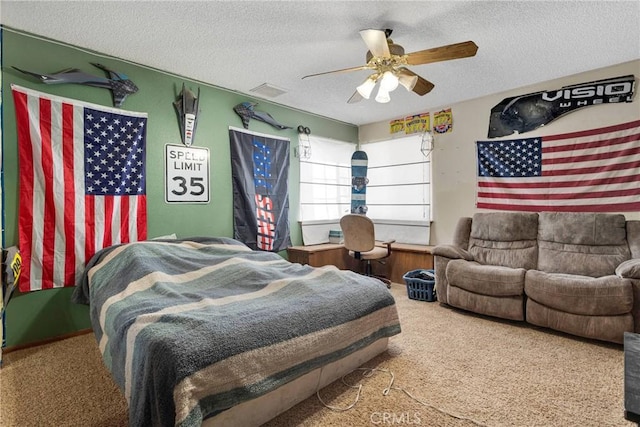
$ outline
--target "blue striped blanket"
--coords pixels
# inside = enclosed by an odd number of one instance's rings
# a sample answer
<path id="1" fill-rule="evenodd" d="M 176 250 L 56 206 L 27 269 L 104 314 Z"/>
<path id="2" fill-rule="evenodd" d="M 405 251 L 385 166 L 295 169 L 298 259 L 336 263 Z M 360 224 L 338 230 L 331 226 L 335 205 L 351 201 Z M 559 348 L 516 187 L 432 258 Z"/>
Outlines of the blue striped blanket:
<path id="1" fill-rule="evenodd" d="M 317 368 L 339 359 L 380 339 L 401 332 L 394 299 L 381 281 L 331 267 L 316 268 L 290 263 L 275 253 L 254 251 L 238 241 L 227 238 L 193 238 L 188 240 L 150 241 L 112 246 L 97 253 L 87 265 L 82 282 L 74 292 L 73 301 L 90 305 L 90 317 L 104 362 L 129 403 L 130 426 L 198 426 L 203 421 L 239 403 L 256 398 Z"/>

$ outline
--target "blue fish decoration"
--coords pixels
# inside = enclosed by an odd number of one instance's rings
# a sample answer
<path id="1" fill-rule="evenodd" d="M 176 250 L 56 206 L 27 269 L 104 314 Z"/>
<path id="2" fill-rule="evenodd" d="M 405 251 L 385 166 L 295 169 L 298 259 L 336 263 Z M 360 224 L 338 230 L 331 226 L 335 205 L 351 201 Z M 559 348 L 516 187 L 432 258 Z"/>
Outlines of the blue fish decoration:
<path id="1" fill-rule="evenodd" d="M 243 102 L 236 105 L 233 109 L 240 117 L 242 120 L 244 129 L 248 129 L 249 125 L 250 119 L 255 119 L 261 121 L 270 125 L 280 130 L 287 129 L 292 129 L 292 127 L 283 125 L 279 123 L 269 114 L 265 112 L 257 111 L 254 108 L 258 103 Z"/>
<path id="2" fill-rule="evenodd" d="M 91 63 L 96 67 L 106 72 L 109 76 L 109 78 L 92 75 L 81 71 L 77 69 L 68 69 L 52 74 L 44 74 L 23 70 L 16 67 L 11 67 L 16 70 L 39 79 L 42 82 L 46 84 L 61 84 L 66 83 L 79 84 L 109 89 L 112 91 L 114 106 L 120 108 L 127 96 L 138 91 L 138 87 L 124 74 L 113 70 L 101 64 L 95 63 Z"/>

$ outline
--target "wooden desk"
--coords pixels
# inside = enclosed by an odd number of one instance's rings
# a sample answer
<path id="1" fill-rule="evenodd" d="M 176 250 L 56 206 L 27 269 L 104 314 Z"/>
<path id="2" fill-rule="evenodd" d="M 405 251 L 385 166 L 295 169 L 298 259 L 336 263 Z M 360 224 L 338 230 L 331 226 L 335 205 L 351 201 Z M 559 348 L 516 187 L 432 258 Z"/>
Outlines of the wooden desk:
<path id="1" fill-rule="evenodd" d="M 287 248 L 287 252 L 288 260 L 295 263 L 306 264 L 316 267 L 327 265 L 334 265 L 340 269 L 350 269 L 357 266 L 357 262 L 350 257 L 347 251 L 342 244 L 335 244 L 327 243 L 325 244 L 302 246 L 294 246 Z"/>
<path id="2" fill-rule="evenodd" d="M 398 283 L 404 283 L 403 276 L 406 272 L 417 269 L 433 269 L 434 264 L 432 252 L 433 246 L 397 243 L 391 245 L 391 256 L 385 260 L 386 265 L 381 265 L 378 263 L 372 263 L 374 274 L 383 274 L 393 282 Z"/>
<path id="3" fill-rule="evenodd" d="M 383 260 L 384 264 L 372 260 L 373 274 L 384 276 L 396 283 L 404 283 L 402 276 L 409 271 L 417 269 L 433 269 L 433 257 L 432 252 L 433 246 L 393 243 L 391 247 L 391 256 Z M 360 262 L 349 256 L 347 251 L 342 244 L 326 244 L 299 246 L 294 246 L 287 248 L 287 254 L 289 261 L 313 266 L 334 265 L 338 268 L 362 272 L 364 267 Z"/>

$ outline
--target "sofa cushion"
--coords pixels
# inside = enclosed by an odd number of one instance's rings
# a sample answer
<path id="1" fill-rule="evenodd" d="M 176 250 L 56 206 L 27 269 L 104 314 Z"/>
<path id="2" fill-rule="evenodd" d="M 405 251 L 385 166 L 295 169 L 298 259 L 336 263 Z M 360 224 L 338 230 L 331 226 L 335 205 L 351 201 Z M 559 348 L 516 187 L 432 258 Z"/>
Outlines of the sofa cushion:
<path id="1" fill-rule="evenodd" d="M 537 247 L 538 213 L 510 212 L 492 212 L 490 213 L 476 213 L 473 217 L 469 242 L 469 252 L 473 255 L 474 260 L 482 264 L 527 269 L 536 268 L 538 251 Z"/>
<path id="2" fill-rule="evenodd" d="M 513 268 L 487 265 L 483 265 L 476 262 L 458 259 L 448 262 L 446 269 L 446 273 L 449 285 L 464 289 L 473 293 L 491 296 L 518 296 L 523 295 L 526 269 L 518 268 Z"/>
<path id="3" fill-rule="evenodd" d="M 629 332 L 633 330 L 634 320 L 630 313 L 621 315 L 599 316 L 587 316 L 575 314 L 553 309 L 537 303 L 529 298 L 526 303 L 526 321 L 531 324 L 552 329 L 587 338 L 602 340 L 622 344 L 623 340 L 624 332 Z"/>
<path id="4" fill-rule="evenodd" d="M 448 305 L 481 314 L 519 321 L 525 320 L 524 307 L 524 295 L 499 297 L 483 295 L 467 291 L 458 287 L 452 286 L 448 288 Z"/>
<path id="5" fill-rule="evenodd" d="M 527 297 L 543 305 L 560 311 L 582 315 L 595 315 L 599 316 L 627 314 L 631 312 L 633 304 L 633 291 L 631 281 L 627 279 L 622 279 L 614 275 L 597 278 L 575 275 L 556 273 L 550 273 L 534 270 L 530 270 L 526 272 L 524 289 Z"/>
<path id="6" fill-rule="evenodd" d="M 538 262 L 537 269 L 551 273 L 563 273 L 597 277 L 613 275 L 617 266 L 631 256 L 626 237 L 626 223 L 624 215 L 618 214 L 572 213 L 558 213 L 544 212 L 539 214 L 538 239 Z"/>

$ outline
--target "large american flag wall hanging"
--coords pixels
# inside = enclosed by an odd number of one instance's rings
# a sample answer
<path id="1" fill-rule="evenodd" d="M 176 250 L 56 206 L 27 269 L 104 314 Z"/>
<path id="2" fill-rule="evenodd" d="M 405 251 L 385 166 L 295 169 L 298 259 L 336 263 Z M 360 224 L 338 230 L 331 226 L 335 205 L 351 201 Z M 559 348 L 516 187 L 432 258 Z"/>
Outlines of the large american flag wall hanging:
<path id="1" fill-rule="evenodd" d="M 640 120 L 613 126 L 555 135 L 495 141 L 480 141 L 476 142 L 477 154 L 477 207 L 495 210 L 529 211 L 608 212 L 627 212 L 640 210 Z"/>
<path id="2" fill-rule="evenodd" d="M 145 163 L 145 147 L 147 114 L 127 111 L 55 96 L 12 85 L 17 121 L 19 168 L 19 206 L 18 237 L 23 263 L 19 286 L 21 292 L 76 285 L 80 278 L 86 263 L 98 250 L 116 244 L 147 239 L 147 229 Z"/>

